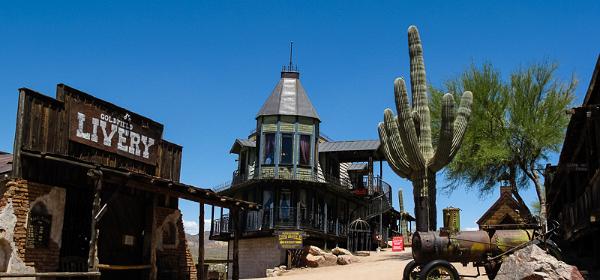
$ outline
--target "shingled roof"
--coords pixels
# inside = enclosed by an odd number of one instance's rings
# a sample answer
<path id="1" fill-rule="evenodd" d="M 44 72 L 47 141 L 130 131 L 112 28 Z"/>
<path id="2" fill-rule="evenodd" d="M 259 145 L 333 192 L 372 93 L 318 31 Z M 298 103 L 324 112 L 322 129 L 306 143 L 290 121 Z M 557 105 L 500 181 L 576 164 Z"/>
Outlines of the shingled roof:
<path id="1" fill-rule="evenodd" d="M 10 154 L 3 152 L 0 151 L 0 174 L 6 174 L 12 171 L 12 162 L 13 158 L 12 154 Z"/>
<path id="2" fill-rule="evenodd" d="M 320 120 L 316 111 L 309 99 L 299 79 L 299 72 L 281 72 L 281 78 L 273 91 L 257 114 L 257 118 L 261 116 L 278 115 L 300 116 L 313 118 L 319 120 Z"/>

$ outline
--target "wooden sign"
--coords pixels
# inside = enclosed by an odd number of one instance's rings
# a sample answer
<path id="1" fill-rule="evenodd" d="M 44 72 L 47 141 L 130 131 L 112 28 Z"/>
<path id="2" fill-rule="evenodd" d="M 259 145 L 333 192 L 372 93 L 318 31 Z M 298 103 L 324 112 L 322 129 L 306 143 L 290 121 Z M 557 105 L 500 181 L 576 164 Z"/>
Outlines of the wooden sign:
<path id="1" fill-rule="evenodd" d="M 278 236 L 279 244 L 282 249 L 299 249 L 303 247 L 303 235 L 301 231 L 280 231 L 282 232 L 278 232 Z"/>
<path id="2" fill-rule="evenodd" d="M 70 106 L 69 136 L 69 140 L 79 143 L 153 165 L 157 165 L 158 147 L 158 143 L 161 139 L 162 129 L 152 128 L 149 121 L 139 115 L 122 110 L 117 109 L 111 110 L 102 109 L 91 104 L 79 102 L 72 102 Z"/>

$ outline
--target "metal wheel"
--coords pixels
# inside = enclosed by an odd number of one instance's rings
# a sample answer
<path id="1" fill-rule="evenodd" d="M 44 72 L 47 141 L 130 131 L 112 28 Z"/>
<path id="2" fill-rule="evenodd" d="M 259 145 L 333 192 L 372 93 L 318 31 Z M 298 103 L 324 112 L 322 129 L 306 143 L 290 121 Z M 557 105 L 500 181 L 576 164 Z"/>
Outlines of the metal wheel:
<path id="1" fill-rule="evenodd" d="M 420 274 L 418 279 L 425 280 L 456 280 L 460 279 L 458 273 L 454 267 L 448 262 L 444 260 L 435 260 L 425 265 Z"/>
<path id="2" fill-rule="evenodd" d="M 417 265 L 415 261 L 411 260 L 405 267 L 403 273 L 403 280 L 417 280 L 420 272 L 420 265 Z"/>

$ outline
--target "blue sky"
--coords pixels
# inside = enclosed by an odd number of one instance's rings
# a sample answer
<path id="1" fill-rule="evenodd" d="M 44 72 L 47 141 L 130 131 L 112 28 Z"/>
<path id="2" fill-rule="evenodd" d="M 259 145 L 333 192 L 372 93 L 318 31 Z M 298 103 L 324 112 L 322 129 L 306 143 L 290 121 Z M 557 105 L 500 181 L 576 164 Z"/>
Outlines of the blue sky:
<path id="1" fill-rule="evenodd" d="M 406 29 L 412 24 L 418 26 L 423 40 L 428 82 L 438 86 L 457 75 L 471 63 L 491 62 L 505 74 L 522 65 L 546 58 L 560 62 L 559 77 L 567 80 L 574 73 L 579 81 L 575 104 L 580 104 L 600 50 L 600 1 L 433 1 L 142 1 L 138 2 L 108 1 L 8 1 L 0 3 L 0 150 L 12 151 L 18 88 L 28 87 L 54 97 L 56 83 L 64 83 L 147 116 L 165 125 L 164 138 L 184 146 L 182 181 L 202 187 L 210 187 L 229 180 L 235 167 L 235 157 L 227 153 L 234 138 L 245 137 L 254 127 L 256 113 L 278 80 L 280 67 L 287 62 L 289 41 L 295 41 L 297 63 L 302 73 L 301 79 L 322 120 L 321 130 L 335 140 L 377 139 L 376 125 L 381 119 L 384 108 L 394 106 L 392 81 L 396 76 L 408 76 L 409 71 Z M 456 190 L 451 196 L 439 194 L 438 209 L 451 205 L 462 209 L 462 228 L 470 228 L 497 197 L 498 192 L 482 199 L 473 191 Z M 386 166 L 383 177 L 396 188 L 401 187 L 410 199 L 411 183 L 400 179 Z M 180 204 L 186 221 L 197 221 L 197 204 L 184 201 Z M 522 194 L 527 202 L 535 200 L 535 192 L 531 189 Z M 404 203 L 411 211 L 414 203 L 407 198 Z M 445 184 L 440 175 L 438 185 Z"/>

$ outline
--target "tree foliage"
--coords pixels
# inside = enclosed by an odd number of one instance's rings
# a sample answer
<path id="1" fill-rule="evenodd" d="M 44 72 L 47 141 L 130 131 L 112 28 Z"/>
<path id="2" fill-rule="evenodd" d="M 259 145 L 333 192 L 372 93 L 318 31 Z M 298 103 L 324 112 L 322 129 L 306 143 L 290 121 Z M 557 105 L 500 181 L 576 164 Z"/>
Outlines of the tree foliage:
<path id="1" fill-rule="evenodd" d="M 476 188 L 481 195 L 486 195 L 497 186 L 499 178 L 506 180 L 516 189 L 527 188 L 532 182 L 538 192 L 538 197 L 543 204 L 543 189 L 539 180 L 542 161 L 547 160 L 550 153 L 559 151 L 568 122 L 568 116 L 565 112 L 573 99 L 576 80 L 572 78 L 566 82 L 556 79 L 555 74 L 558 64 L 543 62 L 519 69 L 510 74 L 508 80 L 503 80 L 500 72 L 488 62 L 479 67 L 472 65 L 457 78 L 444 83 L 445 91 L 431 88 L 432 99 L 431 112 L 433 133 L 439 133 L 439 112 L 443 92 L 460 93 L 466 90 L 474 92 L 471 121 L 460 150 L 454 159 L 447 167 L 444 174 L 449 183 L 444 188 L 450 192 L 463 184 L 466 188 Z"/>

